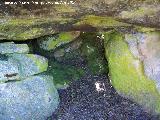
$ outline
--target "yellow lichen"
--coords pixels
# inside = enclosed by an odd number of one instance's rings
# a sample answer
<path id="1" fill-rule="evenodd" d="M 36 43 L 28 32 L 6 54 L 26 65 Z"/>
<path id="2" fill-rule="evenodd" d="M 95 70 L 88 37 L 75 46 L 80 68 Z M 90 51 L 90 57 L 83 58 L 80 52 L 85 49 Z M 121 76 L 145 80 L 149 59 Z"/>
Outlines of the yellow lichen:
<path id="1" fill-rule="evenodd" d="M 91 15 L 83 17 L 82 17 L 80 22 L 79 22 L 74 25 L 86 25 L 84 24 L 90 25 L 94 27 L 103 27 L 101 28 L 113 27 L 128 26 L 130 26 L 130 24 L 124 23 L 117 21 L 111 17 L 104 17 L 98 16 Z"/>
<path id="2" fill-rule="evenodd" d="M 70 12 L 68 13 L 72 12 L 76 12 L 76 10 L 70 6 L 68 5 L 62 5 L 64 4 L 53 7 L 56 9 L 56 12 L 61 12 L 59 13 L 68 12 L 66 13 Z"/>
<path id="3" fill-rule="evenodd" d="M 146 33 L 147 32 L 151 32 L 156 31 L 156 28 L 146 27 L 138 26 L 134 26 L 135 28 L 138 32 L 142 32 Z"/>
<path id="4" fill-rule="evenodd" d="M 154 8 L 152 7 L 144 7 L 142 6 L 134 10 L 128 11 L 122 11 L 120 15 L 121 18 L 125 19 L 134 18 L 138 18 L 143 17 L 147 15 L 149 16 L 157 14 L 155 13 L 159 11 L 159 9 L 155 7 Z"/>
<path id="5" fill-rule="evenodd" d="M 33 35 L 39 36 L 37 35 L 39 35 L 43 32 L 45 31 L 41 28 L 33 28 L 29 30 L 28 30 L 14 36 L 18 39 L 16 40 L 23 40 L 24 39 L 25 40 L 30 38 L 31 39 Z"/>

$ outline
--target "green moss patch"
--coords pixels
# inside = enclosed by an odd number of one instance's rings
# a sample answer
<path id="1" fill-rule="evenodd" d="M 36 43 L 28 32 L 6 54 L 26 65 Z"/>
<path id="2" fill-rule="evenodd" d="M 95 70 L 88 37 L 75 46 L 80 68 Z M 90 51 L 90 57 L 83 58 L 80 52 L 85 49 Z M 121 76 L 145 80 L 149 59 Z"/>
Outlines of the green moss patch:
<path id="1" fill-rule="evenodd" d="M 80 22 L 79 22 L 74 25 L 90 25 L 97 28 L 101 27 L 102 28 L 107 28 L 110 27 L 108 28 L 113 27 L 126 27 L 131 26 L 129 24 L 117 21 L 111 17 L 105 17 L 90 15 L 82 17 Z"/>
<path id="2" fill-rule="evenodd" d="M 55 35 L 42 37 L 43 38 L 38 39 L 38 43 L 40 48 L 47 51 L 54 50 L 55 48 L 67 43 L 71 42 L 72 41 L 77 37 L 79 36 L 80 32 L 63 32 Z"/>
<path id="3" fill-rule="evenodd" d="M 93 74 L 97 74 L 106 73 L 107 67 L 106 62 L 104 58 L 102 53 L 104 52 L 102 47 L 103 45 L 102 46 L 102 41 L 101 41 L 98 39 L 97 38 L 98 34 L 94 33 L 87 33 L 82 36 L 83 42 L 83 43 L 80 49 L 81 49 L 81 53 L 83 57 L 84 56 L 87 62 L 87 64 L 90 70 Z"/>
<path id="4" fill-rule="evenodd" d="M 84 75 L 84 70 L 80 68 L 77 68 L 73 66 L 67 65 L 63 65 L 55 61 L 50 61 L 49 63 L 49 67 L 47 73 L 48 74 L 53 76 L 53 80 L 55 85 L 57 89 L 64 89 L 68 87 L 70 83 L 74 80 L 77 80 Z"/>
<path id="5" fill-rule="evenodd" d="M 114 88 L 121 94 L 132 99 L 138 103 L 145 106 L 146 107 L 155 112 L 160 113 L 160 96 L 156 88 L 154 81 L 147 78 L 144 74 L 143 68 L 143 64 L 137 59 L 136 60 L 130 52 L 127 44 L 124 40 L 124 36 L 119 33 L 111 33 L 108 39 L 110 39 L 109 40 L 105 46 L 106 53 L 106 57 L 108 61 L 109 67 L 109 71 L 111 79 L 111 82 Z"/>

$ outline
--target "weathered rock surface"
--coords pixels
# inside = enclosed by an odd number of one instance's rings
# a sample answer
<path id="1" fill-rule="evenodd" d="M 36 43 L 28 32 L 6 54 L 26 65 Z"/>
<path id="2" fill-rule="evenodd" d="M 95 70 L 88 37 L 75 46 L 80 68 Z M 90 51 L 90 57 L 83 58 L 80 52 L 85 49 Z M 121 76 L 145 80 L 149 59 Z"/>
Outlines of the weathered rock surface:
<path id="1" fill-rule="evenodd" d="M 114 87 L 120 94 L 133 100 L 147 108 L 153 112 L 160 113 L 160 94 L 159 83 L 160 85 L 159 78 L 160 78 L 159 73 L 159 63 L 160 59 L 159 54 L 160 51 L 159 46 L 160 36 L 159 32 L 155 32 L 141 33 L 132 34 L 128 33 L 124 35 L 124 34 L 113 32 L 114 33 L 109 33 L 108 38 L 107 36 L 105 45 L 106 53 L 106 57 L 109 63 L 109 68 L 110 72 L 111 82 Z"/>
<path id="2" fill-rule="evenodd" d="M 43 37 L 38 39 L 38 44 L 40 48 L 46 51 L 54 50 L 56 48 L 60 46 L 68 43 L 72 41 L 77 38 L 80 34 L 80 32 L 78 31 L 74 31 L 76 32 L 62 32 L 58 34 L 50 36 Z"/>
<path id="3" fill-rule="evenodd" d="M 14 44 L 14 42 L 6 42 L 4 43 L 0 43 L 0 54 L 4 54 L 19 53 L 29 53 L 29 48 L 27 44 Z"/>
<path id="4" fill-rule="evenodd" d="M 54 58 L 58 61 L 60 62 L 67 59 L 71 59 L 77 56 L 77 57 L 80 56 L 80 50 L 79 50 L 82 44 L 82 39 L 77 39 L 75 40 L 69 44 L 66 45 L 62 47 L 55 50 L 54 53 Z"/>
<path id="5" fill-rule="evenodd" d="M 26 77 L 30 76 L 46 71 L 48 66 L 48 62 L 47 59 L 41 56 L 32 54 L 11 54 L 4 56 L 0 56 L 1 60 L 0 61 L 0 82 L 4 82 L 12 80 L 18 80 L 26 78 Z"/>
<path id="6" fill-rule="evenodd" d="M 18 74 L 19 72 L 18 64 L 17 61 L 13 60 L 14 59 L 9 59 L 8 56 L 0 56 L 0 82 L 5 82 L 11 80 L 19 80 L 20 79 L 20 75 Z"/>
<path id="7" fill-rule="evenodd" d="M 151 32 L 147 33 L 142 33 L 130 35 L 127 35 L 126 33 L 125 37 L 129 45 L 130 50 L 134 57 L 138 58 L 143 62 L 144 68 L 144 72 L 146 76 L 153 80 L 157 82 L 157 86 L 159 89 L 160 81 L 159 83 L 160 79 L 160 46 L 159 48 L 160 42 L 160 33 L 158 32 Z M 160 92 L 160 89 L 159 90 Z"/>
<path id="8" fill-rule="evenodd" d="M 22 2 L 18 0 L 14 0 L 13 3 L 5 4 L 5 1 L 0 1 L 0 39 L 20 40 L 24 40 L 31 39 L 50 34 L 56 33 L 61 31 L 82 30 L 87 30 L 85 31 L 91 30 L 95 31 L 96 29 L 101 30 L 108 30 L 108 28 L 130 27 L 129 23 L 130 24 L 151 27 L 159 29 L 160 27 L 160 14 L 159 16 L 160 8 L 160 4 L 159 0 L 127 0 L 129 1 L 121 0 L 91 0 L 93 1 L 87 0 L 77 0 L 79 1 L 74 0 L 66 3 L 62 1 L 60 5 L 60 1 L 52 0 L 38 1 L 38 4 L 34 4 L 35 0 L 27 0 L 26 4 L 22 4 Z M 45 4 L 49 2 L 54 4 Z"/>
<path id="9" fill-rule="evenodd" d="M 0 84 L 0 119 L 3 120 L 34 120 L 46 120 L 52 113 L 57 107 L 59 103 L 59 98 L 58 93 L 53 83 L 53 78 L 49 76 L 43 75 L 38 75 L 36 76 L 32 76 L 25 79 L 21 81 L 17 82 L 12 82 L 4 83 Z"/>
<path id="10" fill-rule="evenodd" d="M 53 77 L 44 74 L 48 67 L 48 61 L 45 57 L 38 55 L 33 54 L 29 54 L 29 48 L 27 44 L 15 44 L 11 42 L 7 42 L 5 43 L 0 43 L 0 119 L 3 120 L 32 120 L 30 119 L 39 120 L 46 120 L 47 118 L 48 117 L 52 115 L 52 111 L 53 113 L 57 107 L 59 103 L 59 96 L 53 82 Z"/>
<path id="11" fill-rule="evenodd" d="M 41 73 L 47 70 L 48 66 L 48 60 L 44 57 L 39 55 L 31 54 L 13 54 L 8 56 L 12 58 L 10 59 L 13 59 L 18 62 L 19 69 L 19 73 L 22 78 L 25 77 L 33 75 L 40 73 Z"/>

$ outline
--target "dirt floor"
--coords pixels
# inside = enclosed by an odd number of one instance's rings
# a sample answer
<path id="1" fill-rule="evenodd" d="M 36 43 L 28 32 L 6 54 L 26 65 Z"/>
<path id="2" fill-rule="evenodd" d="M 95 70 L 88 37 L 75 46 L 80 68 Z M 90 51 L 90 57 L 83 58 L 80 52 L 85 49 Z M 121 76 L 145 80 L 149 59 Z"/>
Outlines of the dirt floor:
<path id="1" fill-rule="evenodd" d="M 64 90 L 59 90 L 60 98 L 61 102 L 59 107 L 55 113 L 53 115 L 51 119 L 54 120 L 159 120 L 160 118 L 160 117 L 147 113 L 141 106 L 129 100 L 124 98 L 117 94 L 113 87 L 111 85 L 108 78 L 108 75 L 104 74 L 98 75 L 93 75 L 86 69 L 86 74 L 80 79 L 76 81 L 72 82 L 72 83 L 68 89 Z"/>

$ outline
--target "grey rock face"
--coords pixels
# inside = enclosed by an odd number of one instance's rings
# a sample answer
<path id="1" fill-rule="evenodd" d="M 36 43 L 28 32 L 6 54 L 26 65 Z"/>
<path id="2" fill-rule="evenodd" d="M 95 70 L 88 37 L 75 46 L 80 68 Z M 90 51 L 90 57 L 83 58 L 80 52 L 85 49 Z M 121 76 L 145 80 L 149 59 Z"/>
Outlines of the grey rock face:
<path id="1" fill-rule="evenodd" d="M 66 44 L 72 41 L 80 35 L 80 32 L 78 31 L 74 31 L 76 32 L 61 32 L 61 33 L 50 36 L 46 36 L 39 39 L 38 40 L 38 44 L 40 48 L 46 51 L 54 50 L 58 47 L 62 45 Z"/>
<path id="2" fill-rule="evenodd" d="M 1 55 L 0 64 L 0 82 L 3 82 L 11 80 L 18 80 L 23 79 L 29 76 L 30 76 L 46 71 L 48 66 L 48 60 L 45 58 L 41 56 L 32 54 L 10 54 L 6 56 L 6 59 L 2 59 Z"/>
<path id="3" fill-rule="evenodd" d="M 29 48 L 27 44 L 14 44 L 14 42 L 7 42 L 3 43 L 0 43 L 0 54 L 4 54 L 17 53 L 29 53 Z"/>
<path id="4" fill-rule="evenodd" d="M 20 76 L 23 78 L 29 76 L 33 75 L 46 71 L 48 66 L 48 60 L 44 57 L 38 55 L 32 54 L 13 54 L 8 56 L 12 58 L 10 59 L 13 59 L 18 62 Z"/>
<path id="5" fill-rule="evenodd" d="M 160 33 L 158 32 L 151 32 L 149 33 L 140 33 L 132 35 L 127 35 L 125 36 L 126 40 L 127 41 L 131 52 L 134 56 L 136 58 L 143 62 L 144 71 L 145 75 L 151 79 L 156 81 L 156 85 L 159 91 L 160 91 Z"/>
<path id="6" fill-rule="evenodd" d="M 52 77 L 44 75 L 40 75 L 36 76 L 33 76 L 26 79 L 22 81 L 16 82 L 11 82 L 0 84 L 0 119 L 3 120 L 44 120 L 49 116 L 52 114 L 52 113 L 57 107 L 59 103 L 59 98 L 58 93 L 53 83 Z"/>
<path id="7" fill-rule="evenodd" d="M 52 111 L 53 113 L 57 107 L 59 103 L 59 96 L 57 91 L 53 83 L 53 78 L 50 76 L 40 74 L 47 70 L 48 65 L 48 61 L 45 57 L 33 54 L 28 54 L 29 50 L 28 45 L 26 44 L 15 44 L 11 42 L 6 42 L 8 43 L 1 43 L 0 46 L 0 120 L 46 120 L 47 118 L 48 117 L 52 115 Z"/>
<path id="8" fill-rule="evenodd" d="M 11 80 L 16 80 L 20 79 L 19 70 L 17 61 L 14 60 L 9 58 L 8 58 L 6 55 L 4 59 L 4 56 L 0 56 L 1 60 L 0 58 L 0 83 L 5 82 Z"/>
<path id="9" fill-rule="evenodd" d="M 54 54 L 54 58 L 58 61 L 61 61 L 62 57 L 64 58 L 66 54 L 70 54 L 70 52 L 72 52 L 80 48 L 82 44 L 82 40 L 80 39 L 76 40 L 78 39 L 75 40 L 69 44 L 66 45 L 62 47 L 55 50 L 53 56 Z"/>

